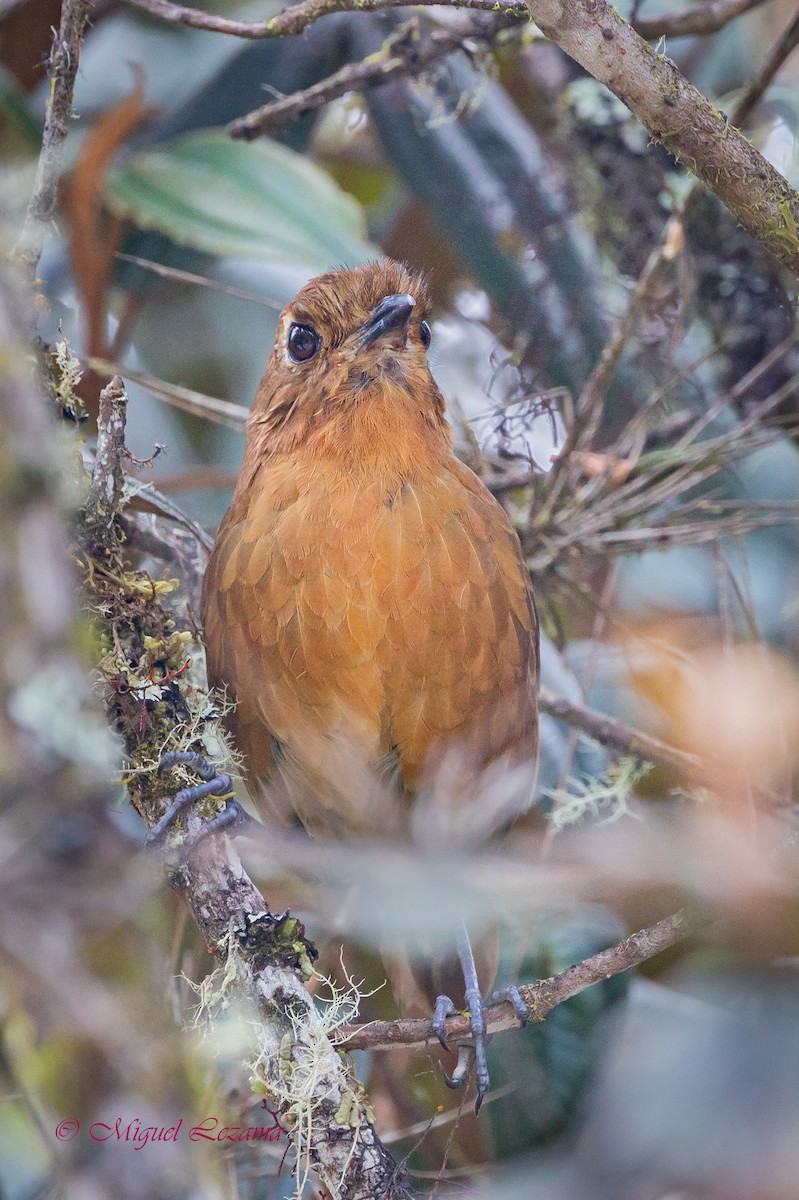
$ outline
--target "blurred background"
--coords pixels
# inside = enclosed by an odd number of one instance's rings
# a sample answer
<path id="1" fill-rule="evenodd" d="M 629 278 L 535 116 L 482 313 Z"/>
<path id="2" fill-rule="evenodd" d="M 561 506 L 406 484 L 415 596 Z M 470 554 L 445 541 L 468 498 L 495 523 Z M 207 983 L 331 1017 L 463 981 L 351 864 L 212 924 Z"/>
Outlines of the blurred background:
<path id="1" fill-rule="evenodd" d="M 612 978 L 558 1007 L 543 1024 L 495 1036 L 490 1048 L 492 1090 L 479 1121 L 443 1085 L 438 1054 L 358 1053 L 357 1062 L 385 1137 L 419 1191 L 492 1197 L 795 1199 L 799 1174 L 799 915 L 796 778 L 799 755 L 799 348 L 795 281 L 658 147 L 626 108 L 530 26 L 477 13 L 461 48 L 421 74 L 343 97 L 250 143 L 227 134 L 228 122 L 378 52 L 410 19 L 420 39 L 462 18 L 448 8 L 328 15 L 298 37 L 252 42 L 169 23 L 115 0 L 98 0 L 82 51 L 56 223 L 39 266 L 38 337 L 80 359 L 81 438 L 91 447 L 99 390 L 117 369 L 128 384 L 130 471 L 139 511 L 213 532 L 228 505 L 243 451 L 243 425 L 272 344 L 279 311 L 312 274 L 388 254 L 427 272 L 434 308 L 431 366 L 446 398 L 458 452 L 501 498 L 521 534 L 543 621 L 543 686 L 695 755 L 693 773 L 649 764 L 545 714 L 538 805 L 497 858 L 423 857 L 341 846 L 320 868 L 286 852 L 241 852 L 274 911 L 291 904 L 320 948 L 320 973 L 380 987 L 380 944 L 437 913 L 430 935 L 446 937 L 457 915 L 502 928 L 502 982 L 543 979 L 690 902 L 707 920 L 691 939 L 630 975 Z M 0 1199 L 70 1196 L 282 1198 L 298 1187 L 283 1145 L 226 1147 L 185 1140 L 142 1146 L 96 1143 L 84 1133 L 95 1122 L 169 1126 L 255 1112 L 235 1023 L 204 1039 L 186 1029 L 211 959 L 156 863 L 140 853 L 143 830 L 121 787 L 120 748 L 98 714 L 108 677 L 88 672 L 109 649 L 73 598 L 37 642 L 26 610 L 5 602 L 0 625 L 5 746 L 0 745 Z M 59 0 L 0 0 L 0 198 L 5 242 L 14 243 L 34 180 Z M 710 35 L 669 39 L 666 51 L 697 86 L 732 113 L 797 10 L 788 0 L 770 0 Z M 16 556 L 15 459 L 0 440 L 0 578 L 48 598 L 64 585 L 48 575 L 52 547 L 31 515 L 25 552 Z M 798 186 L 799 57 L 788 57 L 744 129 L 793 186 Z M 75 432 L 32 429 L 63 546 L 77 505 Z M 204 551 L 198 541 L 195 570 L 160 560 L 151 540 L 133 548 L 152 576 L 183 580 L 171 603 L 195 634 L 193 669 L 203 682 L 197 592 Z M 213 9 L 237 20 L 265 20 L 281 6 L 265 0 Z M 610 333 L 624 320 L 615 370 L 591 377 Z M 397 1015 L 387 987 L 363 1000 L 362 1018 Z M 671 0 L 645 0 L 635 14 L 653 19 L 672 10 Z M 75 1119 L 82 1133 L 60 1140 L 55 1128 Z"/>

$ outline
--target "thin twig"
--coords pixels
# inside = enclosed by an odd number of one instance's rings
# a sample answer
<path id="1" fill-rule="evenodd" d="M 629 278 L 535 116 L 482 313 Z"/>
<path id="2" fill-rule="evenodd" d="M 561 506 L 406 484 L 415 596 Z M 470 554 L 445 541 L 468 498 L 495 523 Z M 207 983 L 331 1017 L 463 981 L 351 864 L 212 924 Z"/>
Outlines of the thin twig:
<path id="1" fill-rule="evenodd" d="M 670 222 L 662 242 L 650 255 L 629 298 L 625 312 L 614 328 L 595 367 L 585 385 L 577 403 L 577 415 L 586 414 L 586 428 L 579 444 L 590 444 L 601 414 L 603 401 L 615 375 L 624 350 L 634 335 L 653 286 L 657 280 L 663 263 L 672 262 L 684 249 L 684 240 L 681 227 L 678 222 Z"/>
<path id="2" fill-rule="evenodd" d="M 137 384 L 162 401 L 176 408 L 238 432 L 245 431 L 249 410 L 243 406 L 170 383 L 125 367 L 124 372 L 129 381 Z M 122 369 L 104 359 L 88 356 L 85 361 L 87 365 L 100 374 L 113 374 Z"/>
<path id="3" fill-rule="evenodd" d="M 211 464 L 204 464 L 168 475 L 160 477 L 158 481 L 158 489 L 161 497 L 188 491 L 233 491 L 239 476 L 239 471 Z"/>
<path id="4" fill-rule="evenodd" d="M 662 37 L 703 36 L 711 35 L 742 15 L 762 5 L 766 0 L 708 0 L 682 12 L 662 14 L 658 16 L 637 18 L 631 22 L 636 31 L 645 39 L 652 40 Z"/>
<path id="5" fill-rule="evenodd" d="M 799 10 L 792 21 L 771 49 L 758 75 L 748 88 L 731 115 L 732 124 L 742 127 L 757 107 L 781 66 L 799 43 Z"/>
<path id="6" fill-rule="evenodd" d="M 265 39 L 299 35 L 320 18 L 336 13 L 357 11 L 366 13 L 411 6 L 408 0 L 347 0 L 303 0 L 284 9 L 274 17 L 262 22 L 239 21 L 221 17 L 177 4 L 169 0 L 128 0 L 135 6 L 171 22 L 205 30 L 248 39 Z M 495 0 L 458 0 L 457 7 L 477 10 L 496 14 Z M 511 17 L 527 19 L 526 8 L 515 0 L 502 9 Z M 442 0 L 413 0 L 413 6 L 437 6 Z"/>
<path id="7" fill-rule="evenodd" d="M 612 601 L 618 585 L 619 562 L 611 562 L 605 579 L 591 630 L 589 657 L 584 671 L 579 681 L 582 695 L 587 696 L 590 692 L 595 677 L 600 649 L 612 606 Z M 558 790 L 566 788 L 572 773 L 572 770 L 581 730 L 573 723 L 557 785 Z M 548 827 L 545 841 L 549 842 L 553 833 L 553 826 Z"/>
<path id="8" fill-rule="evenodd" d="M 287 7 L 270 20 L 255 22 L 234 20 L 174 3 L 170 0 L 129 0 L 133 5 L 165 20 L 199 29 L 247 39 L 273 38 L 298 35 L 322 17 L 341 12 L 374 12 L 401 7 L 437 6 L 442 0 L 356 0 L 305 0 Z M 699 9 L 634 20 L 633 26 L 642 36 L 650 40 L 666 37 L 712 34 L 743 14 L 763 4 L 767 0 L 712 0 Z M 457 7 L 497 14 L 496 0 L 459 0 Z M 517 0 L 510 0 L 501 6 L 506 15 L 527 17 L 527 9 Z"/>
<path id="9" fill-rule="evenodd" d="M 44 129 L 32 196 L 28 206 L 24 226 L 15 252 L 33 283 L 45 240 L 55 213 L 58 183 L 72 108 L 75 79 L 77 74 L 82 40 L 91 14 L 93 0 L 64 0 L 59 28 L 55 36 L 50 61 L 50 92 L 46 108 Z"/>
<path id="10" fill-rule="evenodd" d="M 170 281 L 207 288 L 229 296 L 242 299 L 254 304 L 272 309 L 280 312 L 284 306 L 283 302 L 262 296 L 250 291 L 226 284 L 202 275 L 168 266 L 150 259 L 117 251 L 114 255 L 117 259 L 137 266 Z"/>
<path id="11" fill-rule="evenodd" d="M 685 908 L 651 926 L 631 935 L 616 945 L 598 953 L 537 984 L 521 984 L 518 989 L 530 1012 L 532 1020 L 541 1021 L 558 1005 L 595 984 L 624 972 L 671 948 L 697 931 L 705 923 L 704 919 Z M 399 1046 L 421 1046 L 436 1041 L 429 1019 L 405 1019 L 393 1022 L 377 1022 L 342 1030 L 341 1048 L 351 1051 L 358 1049 L 389 1049 Z M 486 1015 L 487 1032 L 491 1034 L 519 1027 L 520 1022 L 511 1005 L 504 1003 L 488 1008 Z M 453 1042 L 470 1035 L 469 1017 L 459 1016 L 447 1020 L 447 1040 Z"/>
<path id="12" fill-rule="evenodd" d="M 779 414 L 779 407 L 795 392 L 799 375 L 792 376 L 766 398 L 753 406 L 746 418 L 721 424 L 711 433 L 708 428 L 763 368 L 760 363 L 739 385 L 694 419 L 687 430 L 673 445 L 641 453 L 641 430 L 628 458 L 626 478 L 620 482 L 609 468 L 584 482 L 578 456 L 564 462 L 561 475 L 541 484 L 539 500 L 520 534 L 531 571 L 546 571 L 569 558 L 624 553 L 683 545 L 704 545 L 726 535 L 734 536 L 770 525 L 796 523 L 796 507 L 783 502 L 743 503 L 707 493 L 708 485 L 719 478 L 722 470 L 774 441 L 778 435 L 797 430 L 796 416 Z M 605 456 L 609 464 L 624 457 L 622 450 L 641 416 L 636 413 Z M 765 358 L 776 362 L 793 343 L 788 338 Z"/>
<path id="13" fill-rule="evenodd" d="M 539 694 L 539 704 L 541 711 L 582 731 L 604 746 L 625 753 L 632 754 L 644 761 L 659 765 L 684 777 L 694 779 L 701 774 L 702 760 L 696 756 L 680 750 L 645 732 L 626 725 L 612 717 L 583 705 L 577 704 L 557 695 L 542 687 Z"/>
<path id="14" fill-rule="evenodd" d="M 348 64 L 329 77 L 308 88 L 270 102 L 227 125 L 227 133 L 236 138 L 253 139 L 265 133 L 274 131 L 322 107 L 331 101 L 349 92 L 382 85 L 400 77 L 419 74 L 432 64 L 458 50 L 468 49 L 468 42 L 490 41 L 500 32 L 519 24 L 519 17 L 500 17 L 489 23 L 469 23 L 450 29 L 435 30 L 423 36 L 418 22 L 414 19 L 404 24 L 388 39 L 379 53 L 370 55 L 360 62 Z"/>

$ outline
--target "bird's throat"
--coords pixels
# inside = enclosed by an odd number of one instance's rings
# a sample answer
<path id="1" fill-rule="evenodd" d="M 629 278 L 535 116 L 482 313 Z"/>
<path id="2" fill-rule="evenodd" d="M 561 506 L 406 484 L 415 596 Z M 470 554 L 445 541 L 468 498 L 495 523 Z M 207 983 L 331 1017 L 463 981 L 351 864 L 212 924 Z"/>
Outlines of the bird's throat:
<path id="1" fill-rule="evenodd" d="M 354 396 L 349 395 L 315 405 L 305 404 L 283 424 L 271 429 L 252 425 L 249 432 L 245 468 L 288 456 L 296 457 L 299 462 L 308 456 L 318 463 L 325 462 L 329 468 L 373 477 L 384 473 L 405 478 L 432 465 L 451 453 L 451 435 L 443 414 L 443 405 L 436 404 L 435 397 L 415 396 L 405 388 L 383 380 L 379 387 L 370 388 Z"/>

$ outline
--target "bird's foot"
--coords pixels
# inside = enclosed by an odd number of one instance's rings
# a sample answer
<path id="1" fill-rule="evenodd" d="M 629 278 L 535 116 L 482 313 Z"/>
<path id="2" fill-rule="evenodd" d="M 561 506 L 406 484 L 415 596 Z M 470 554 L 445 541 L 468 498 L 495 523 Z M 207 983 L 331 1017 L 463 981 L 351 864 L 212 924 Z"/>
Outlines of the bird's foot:
<path id="1" fill-rule="evenodd" d="M 474 1063 L 476 1088 L 475 1114 L 479 1113 L 490 1083 L 487 1061 L 487 1046 L 489 1039 L 485 1014 L 474 958 L 466 926 L 462 923 L 458 936 L 458 955 L 463 973 L 466 1008 L 469 1016 L 472 1036 L 470 1041 L 458 1043 L 458 1062 L 451 1076 L 445 1075 L 445 1084 L 451 1088 L 460 1088 L 468 1079 L 472 1063 Z M 449 997 L 443 995 L 436 998 L 432 1025 L 433 1031 L 445 1050 L 449 1049 L 446 1039 L 446 1019 L 459 1013 Z M 512 1005 L 523 1026 L 529 1018 L 529 1010 L 517 987 L 512 985 L 493 992 L 490 1003 L 505 1001 Z"/>
<path id="2" fill-rule="evenodd" d="M 487 1041 L 485 1016 L 480 993 L 467 987 L 466 1000 L 472 1035 L 471 1040 L 459 1042 L 457 1046 L 458 1057 L 456 1066 L 451 1075 L 443 1074 L 447 1088 L 456 1089 L 466 1085 L 474 1062 L 477 1093 L 475 1104 L 475 1114 L 479 1111 L 490 1083 L 486 1054 Z M 459 1015 L 459 1011 L 448 996 L 442 995 L 436 998 L 432 1028 L 445 1051 L 450 1051 L 446 1038 L 446 1018 Z"/>
<path id="3" fill-rule="evenodd" d="M 517 986 L 510 985 L 494 991 L 490 999 L 490 1003 L 494 1004 L 502 1002 L 507 1002 L 511 1004 L 522 1026 L 526 1026 L 530 1015 L 529 1007 L 523 999 Z"/>
<path id="4" fill-rule="evenodd" d="M 211 835 L 237 826 L 244 828 L 257 824 L 241 807 L 236 799 L 231 777 L 226 773 L 221 773 L 199 753 L 187 751 L 165 753 L 158 765 L 158 774 L 177 765 L 191 766 L 203 782 L 182 789 L 175 795 L 166 811 L 145 837 L 146 846 L 159 845 L 178 816 L 193 804 L 206 797 L 224 802 L 224 808 L 202 826 L 196 835 L 184 844 L 183 850 L 186 857 L 195 851 L 198 845 Z"/>
<path id="5" fill-rule="evenodd" d="M 459 1011 L 448 996 L 441 995 L 436 998 L 432 1026 L 433 1031 L 445 1051 L 449 1052 L 450 1048 L 446 1040 L 446 1018 L 459 1015 Z"/>

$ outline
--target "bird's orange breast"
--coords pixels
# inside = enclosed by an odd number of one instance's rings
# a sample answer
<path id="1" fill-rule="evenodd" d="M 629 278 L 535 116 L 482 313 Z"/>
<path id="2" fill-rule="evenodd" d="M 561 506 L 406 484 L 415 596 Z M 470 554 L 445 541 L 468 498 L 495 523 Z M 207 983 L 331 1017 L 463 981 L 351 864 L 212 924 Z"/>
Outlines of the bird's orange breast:
<path id="1" fill-rule="evenodd" d="M 231 724 L 250 769 L 250 786 L 266 810 L 285 820 L 296 814 L 311 831 L 339 835 L 403 833 L 408 812 L 375 781 L 395 767 L 405 793 L 421 786 L 445 751 L 457 752 L 472 773 L 495 761 L 511 765 L 536 755 L 537 628 L 528 574 L 515 535 L 501 506 L 447 447 L 380 470 L 362 453 L 351 468 L 321 447 L 272 459 L 256 474 L 221 529 L 206 576 L 203 603 L 210 678 L 226 687 L 237 705 Z"/>

